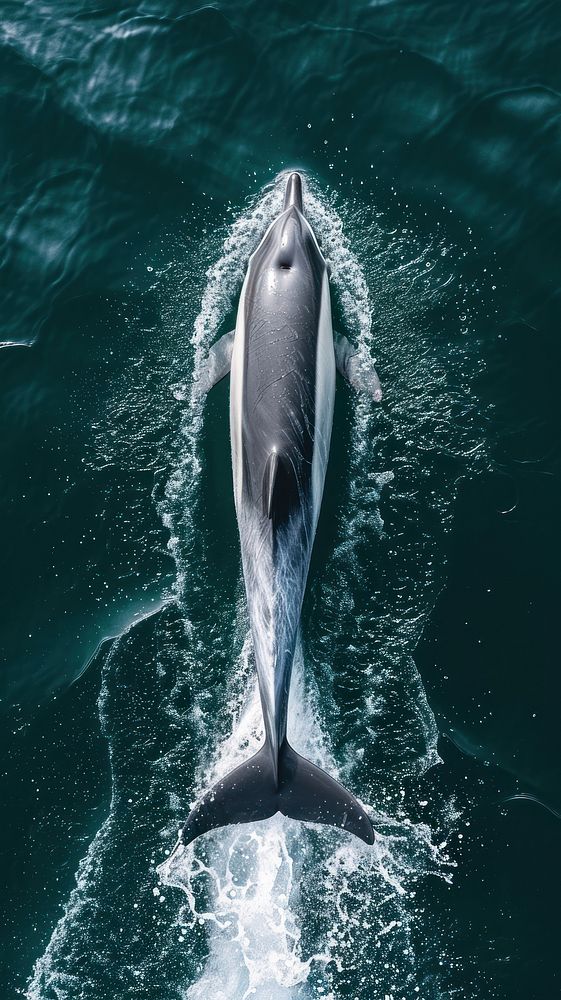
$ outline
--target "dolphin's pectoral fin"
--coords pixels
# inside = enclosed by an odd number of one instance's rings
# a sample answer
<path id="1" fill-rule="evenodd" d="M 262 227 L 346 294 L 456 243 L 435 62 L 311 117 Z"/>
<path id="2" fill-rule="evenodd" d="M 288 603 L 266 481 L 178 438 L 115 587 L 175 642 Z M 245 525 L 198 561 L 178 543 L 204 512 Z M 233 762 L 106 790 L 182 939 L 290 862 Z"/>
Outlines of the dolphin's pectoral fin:
<path id="1" fill-rule="evenodd" d="M 368 844 L 374 843 L 374 832 L 370 819 L 356 798 L 338 782 L 310 761 L 296 753 L 285 739 L 278 753 L 278 772 L 275 776 L 270 746 L 267 742 L 258 753 L 217 782 L 191 812 L 180 835 L 181 842 L 186 845 L 205 832 L 224 826 L 264 820 L 278 812 L 297 820 L 334 826 L 353 834 Z"/>
<path id="2" fill-rule="evenodd" d="M 230 372 L 235 330 L 227 333 L 220 338 L 210 349 L 199 383 L 201 394 L 208 392 L 211 388 L 224 378 Z"/>
<path id="3" fill-rule="evenodd" d="M 382 400 L 382 391 L 379 378 L 373 363 L 369 360 L 365 361 L 359 357 L 358 351 L 351 345 L 345 336 L 337 336 L 334 343 L 336 366 L 341 375 L 346 378 L 355 389 L 369 393 L 377 403 Z"/>

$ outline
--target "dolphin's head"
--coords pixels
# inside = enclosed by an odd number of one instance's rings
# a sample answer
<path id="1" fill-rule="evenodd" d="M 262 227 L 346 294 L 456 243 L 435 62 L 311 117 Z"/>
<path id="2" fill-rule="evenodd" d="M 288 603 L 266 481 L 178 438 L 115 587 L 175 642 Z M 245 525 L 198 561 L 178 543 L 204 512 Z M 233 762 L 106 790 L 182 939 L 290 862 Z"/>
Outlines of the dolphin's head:
<path id="1" fill-rule="evenodd" d="M 322 273 L 326 266 L 316 238 L 303 213 L 302 180 L 300 173 L 292 172 L 288 178 L 282 212 L 270 227 L 253 257 L 258 265 L 277 272 L 307 271 L 311 268 Z"/>

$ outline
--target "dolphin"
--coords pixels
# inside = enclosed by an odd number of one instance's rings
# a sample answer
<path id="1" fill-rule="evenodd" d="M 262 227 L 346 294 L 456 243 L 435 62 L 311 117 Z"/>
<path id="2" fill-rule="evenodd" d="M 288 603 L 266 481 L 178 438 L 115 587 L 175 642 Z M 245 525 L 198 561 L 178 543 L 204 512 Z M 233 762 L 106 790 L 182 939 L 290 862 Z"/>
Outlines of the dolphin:
<path id="1" fill-rule="evenodd" d="M 241 292 L 235 330 L 223 336 L 210 351 L 200 384 L 203 393 L 230 373 L 230 429 L 235 507 L 239 530 L 243 572 L 266 739 L 258 752 L 217 782 L 193 808 L 180 834 L 179 844 L 186 845 L 205 832 L 222 826 L 264 820 L 279 812 L 291 818 L 343 828 L 371 845 L 374 841 L 372 822 L 356 798 L 337 781 L 294 750 L 287 740 L 287 718 L 290 682 L 301 611 L 326 474 L 333 418 L 336 368 L 357 388 L 367 390 L 378 402 L 381 398 L 380 382 L 374 368 L 361 362 L 346 338 L 333 336 L 327 264 L 303 209 L 301 176 L 295 172 L 288 177 L 283 210 L 268 229 L 250 259 Z"/>

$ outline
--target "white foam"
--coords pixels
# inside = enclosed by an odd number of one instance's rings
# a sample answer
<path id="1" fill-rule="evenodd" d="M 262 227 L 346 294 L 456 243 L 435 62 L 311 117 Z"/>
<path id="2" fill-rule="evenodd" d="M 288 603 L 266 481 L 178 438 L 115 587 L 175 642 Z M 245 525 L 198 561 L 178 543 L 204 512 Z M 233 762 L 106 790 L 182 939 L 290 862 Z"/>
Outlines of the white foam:
<path id="1" fill-rule="evenodd" d="M 367 914 L 382 897 L 384 912 L 390 914 L 379 937 L 389 937 L 399 929 L 405 951 L 411 951 L 407 905 L 409 883 L 429 872 L 447 872 L 446 860 L 432 843 L 430 827 L 378 813 L 380 833 L 373 849 L 352 838 L 324 828 L 303 827 L 280 816 L 263 823 L 215 831 L 187 848 L 181 848 L 158 869 L 163 882 L 185 891 L 190 922 L 203 921 L 208 927 L 208 956 L 201 976 L 184 994 L 192 1000 L 209 996 L 239 1000 L 251 997 L 273 1000 L 306 995 L 306 990 L 321 982 L 325 997 L 331 980 L 326 966 L 343 968 L 350 939 L 357 948 Z M 364 356 L 371 352 L 372 305 L 362 269 L 345 239 L 340 218 L 307 183 L 305 190 L 305 211 L 321 238 L 348 329 Z M 392 478 L 391 471 L 373 474 L 369 445 L 375 435 L 376 409 L 371 400 L 356 400 L 351 447 L 351 516 L 347 519 L 334 560 L 352 567 L 366 520 L 379 535 L 383 527 L 377 506 L 382 489 Z M 219 744 L 212 768 L 203 762 L 198 781 L 199 792 L 253 753 L 262 741 L 262 720 L 256 685 L 251 678 L 244 707 L 232 712 L 232 732 Z M 330 754 L 311 683 L 304 685 L 302 655 L 295 664 L 289 712 L 289 737 L 296 748 L 336 776 L 339 772 Z M 436 761 L 436 727 L 417 673 L 411 663 L 409 700 L 417 709 L 424 740 L 418 761 L 419 772 Z M 266 200 L 267 212 L 280 208 L 285 175 L 281 175 Z M 302 884 L 323 913 L 315 930 L 301 893 Z M 250 646 L 247 640 L 240 664 L 233 664 L 233 673 L 241 667 L 246 678 Z M 209 291 L 207 312 L 215 316 L 215 292 Z M 207 344 L 201 320 L 197 345 Z M 356 748 L 350 747 L 346 762 L 348 771 Z M 221 265 L 211 277 L 211 283 L 224 272 Z M 372 680 L 374 689 L 385 682 L 383 677 Z M 244 220 L 239 232 L 246 233 L 247 224 Z"/>
<path id="2" fill-rule="evenodd" d="M 174 854 L 159 868 L 161 885 L 183 891 L 154 894 L 152 901 L 177 899 L 176 928 L 189 930 L 159 945 L 163 963 L 179 948 L 193 954 L 202 932 L 206 935 L 206 955 L 175 988 L 186 998 L 282 1000 L 353 995 L 350 983 L 359 981 L 365 996 L 403 998 L 415 995 L 417 961 L 411 932 L 417 918 L 415 884 L 429 874 L 449 878 L 452 865 L 444 844 L 437 845 L 430 824 L 410 822 L 399 795 L 406 778 L 416 778 L 436 761 L 436 725 L 411 655 L 439 586 L 432 568 L 438 543 L 424 533 L 406 549 L 393 537 L 389 565 L 397 565 L 396 578 L 385 576 L 365 588 L 364 574 L 374 550 L 382 560 L 384 539 L 379 500 L 390 483 L 402 502 L 396 521 L 414 500 L 446 522 L 453 482 L 430 472 L 426 493 L 419 501 L 415 484 L 409 494 L 401 472 L 406 459 L 414 476 L 421 456 L 426 470 L 431 447 L 459 457 L 477 445 L 473 430 L 453 438 L 452 395 L 441 381 L 442 356 L 432 360 L 416 304 L 439 287 L 448 287 L 446 276 L 425 267 L 427 253 L 410 232 L 384 238 L 379 226 L 345 205 L 354 233 L 366 232 L 360 261 L 349 246 L 335 202 L 305 182 L 305 210 L 322 241 L 346 332 L 365 356 L 381 354 L 385 404 L 381 411 L 372 401 L 353 396 L 347 483 L 338 541 L 315 587 L 317 641 L 297 654 L 289 714 L 289 736 L 296 749 L 360 792 L 355 783 L 363 754 L 370 744 L 389 765 L 385 775 L 361 776 L 363 794 L 368 795 L 378 837 L 372 849 L 337 830 L 294 823 L 279 816 L 259 824 L 217 830 Z M 207 351 L 235 302 L 248 257 L 282 203 L 285 173 L 248 206 L 226 234 L 218 261 L 208 271 L 201 306 L 188 336 L 167 344 L 161 379 L 184 406 L 174 468 L 158 510 L 170 533 L 170 548 L 177 566 L 176 598 L 182 609 L 188 648 L 171 691 L 161 687 L 163 708 L 178 734 L 178 745 L 152 767 L 151 779 L 168 790 L 176 828 L 184 818 L 184 789 L 170 786 L 169 767 L 175 758 L 198 757 L 192 799 L 254 751 L 262 741 L 262 722 L 243 598 L 238 601 L 234 622 L 222 622 L 211 637 L 189 609 L 193 593 L 212 591 L 202 556 L 197 516 L 203 458 L 201 448 L 204 413 L 196 382 Z M 82 997 L 75 955 L 82 971 L 90 955 L 88 919 L 100 896 L 100 879 L 109 880 L 119 827 L 115 822 L 116 787 L 109 817 L 90 846 L 77 874 L 77 885 L 29 984 L 29 1000 L 41 1000 L 54 989 L 58 1000 Z M 208 710 L 210 661 L 227 657 L 232 634 L 238 650 L 220 707 L 220 720 Z M 104 457 L 132 450 L 130 433 L 118 440 L 116 420 L 108 431 L 99 430 Z M 126 404 L 153 427 L 152 392 L 146 388 L 146 406 Z M 159 440 L 151 447 L 140 434 L 143 467 L 158 461 Z M 351 708 L 337 702 L 334 680 L 349 687 Z M 376 286 L 376 337 L 369 288 Z M 162 831 L 162 850 L 171 846 L 172 828 Z M 465 363 L 459 354 L 449 358 L 449 371 Z M 103 955 L 87 982 L 102 976 Z M 112 756 L 116 736 L 106 727 Z M 340 733 L 336 765 L 331 748 Z M 132 971 L 140 981 L 146 972 L 140 965 Z M 190 691 L 187 709 L 181 696 L 184 686 Z M 107 688 L 99 704 L 103 718 Z M 400 713 L 395 710 L 395 692 L 399 693 Z M 107 669 L 104 684 L 114 683 Z M 443 446 L 441 428 L 449 428 Z M 311 659 L 319 687 L 312 680 Z"/>

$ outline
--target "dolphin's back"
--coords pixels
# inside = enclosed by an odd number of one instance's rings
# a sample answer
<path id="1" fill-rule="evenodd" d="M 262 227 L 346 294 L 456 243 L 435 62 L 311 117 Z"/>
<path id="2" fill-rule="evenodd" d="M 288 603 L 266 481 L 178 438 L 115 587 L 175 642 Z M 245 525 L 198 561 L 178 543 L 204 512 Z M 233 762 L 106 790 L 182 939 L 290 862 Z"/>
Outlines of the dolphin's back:
<path id="1" fill-rule="evenodd" d="M 306 224 L 295 208 L 284 215 L 284 222 L 259 249 L 252 261 L 247 279 L 244 301 L 243 393 L 241 421 L 245 498 L 256 505 L 261 502 L 265 471 L 272 453 L 278 454 L 279 474 L 284 477 L 283 498 L 287 508 L 309 502 L 317 411 L 316 407 L 318 358 L 318 332 L 321 318 L 323 282 L 325 267 Z"/>

